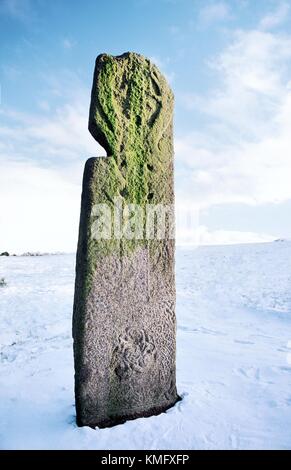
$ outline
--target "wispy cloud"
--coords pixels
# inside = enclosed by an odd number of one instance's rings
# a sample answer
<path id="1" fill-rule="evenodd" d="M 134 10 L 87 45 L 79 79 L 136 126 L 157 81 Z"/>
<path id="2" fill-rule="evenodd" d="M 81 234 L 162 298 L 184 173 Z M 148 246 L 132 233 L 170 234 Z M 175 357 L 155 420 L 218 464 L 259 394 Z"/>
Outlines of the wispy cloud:
<path id="1" fill-rule="evenodd" d="M 261 29 L 266 30 L 274 28 L 280 25 L 287 20 L 290 9 L 290 5 L 288 3 L 284 2 L 280 3 L 276 10 L 267 14 L 261 20 L 259 25 Z"/>
<path id="2" fill-rule="evenodd" d="M 203 26 L 208 26 L 214 23 L 228 20 L 232 18 L 229 6 L 224 2 L 217 2 L 213 3 L 205 5 L 207 6 L 202 7 L 199 13 L 199 23 Z"/>
<path id="3" fill-rule="evenodd" d="M 192 106 L 196 111 L 207 115 L 210 119 L 201 132 L 195 132 L 176 140 L 177 161 L 183 162 L 188 167 L 189 171 L 182 172 L 178 190 L 181 198 L 190 197 L 202 206 L 232 202 L 242 202 L 247 204 L 274 203 L 282 202 L 291 198 L 291 188 L 288 176 L 291 172 L 290 150 L 291 88 L 290 78 L 291 68 L 291 36 L 283 35 L 257 30 L 236 32 L 231 44 L 209 64 L 219 86 L 211 90 L 205 97 L 189 95 L 185 96 L 185 106 Z"/>
<path id="4" fill-rule="evenodd" d="M 24 158 L 33 161 L 45 161 L 53 165 L 56 161 L 60 167 L 66 163 L 85 159 L 97 154 L 105 156 L 105 151 L 101 148 L 88 132 L 88 118 L 90 95 L 90 89 L 84 86 L 81 80 L 74 72 L 65 69 L 58 71 L 58 74 L 45 71 L 41 74 L 40 79 L 45 86 L 46 92 L 38 102 L 39 109 L 34 112 L 24 112 L 8 107 L 0 108 L 1 121 L 0 128 L 0 138 L 2 146 L 2 151 L 13 159 Z M 52 103 L 59 103 L 55 107 Z"/>
<path id="5" fill-rule="evenodd" d="M 36 16 L 36 13 L 31 0 L 1 0 L 0 7 L 0 14 L 9 16 L 17 20 L 24 22 L 35 20 Z"/>
<path id="6" fill-rule="evenodd" d="M 8 120 L 7 125 L 1 125 L 0 130 L 0 134 L 2 143 L 13 157 L 26 158 L 33 160 L 50 161 L 52 165 L 57 160 L 60 165 L 65 163 L 94 155 L 100 148 L 87 131 L 88 112 L 87 107 L 71 103 L 56 109 L 54 113 L 29 114 L 14 111 L 5 107 L 0 113 Z"/>
<path id="7" fill-rule="evenodd" d="M 62 41 L 63 48 L 68 50 L 73 48 L 75 46 L 76 42 L 73 40 L 69 38 L 64 38 Z"/>
<path id="8" fill-rule="evenodd" d="M 29 250 L 52 251 L 58 250 L 69 251 L 75 250 L 78 227 L 82 174 L 85 161 L 92 156 L 105 155 L 105 152 L 90 135 L 87 129 L 88 123 L 89 90 L 73 87 L 74 78 L 72 75 L 70 83 L 72 87 L 66 101 L 51 111 L 48 99 L 40 103 L 40 112 L 26 113 L 6 107 L 0 110 L 1 123 L 0 128 L 0 197 L 1 205 L 0 224 L 1 228 L 0 245 L 12 253 Z M 64 89 L 56 78 L 49 77 L 48 82 L 56 93 Z"/>

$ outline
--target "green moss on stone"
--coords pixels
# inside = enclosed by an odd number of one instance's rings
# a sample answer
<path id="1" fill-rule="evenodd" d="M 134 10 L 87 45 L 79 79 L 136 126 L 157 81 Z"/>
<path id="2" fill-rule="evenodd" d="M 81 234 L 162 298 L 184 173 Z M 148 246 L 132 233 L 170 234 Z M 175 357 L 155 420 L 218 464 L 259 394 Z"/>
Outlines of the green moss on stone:
<path id="1" fill-rule="evenodd" d="M 90 289 L 97 260 L 115 253 L 121 256 L 127 255 L 139 246 L 149 246 L 148 240 L 117 240 L 113 237 L 109 240 L 92 240 L 91 231 L 94 220 L 91 213 L 92 207 L 96 204 L 105 203 L 113 209 L 115 197 L 121 196 L 124 204 L 137 204 L 144 208 L 148 204 L 169 204 L 173 203 L 172 184 L 168 184 L 168 178 L 172 176 L 172 163 L 173 157 L 172 134 L 173 95 L 165 79 L 154 64 L 139 54 L 127 53 L 116 57 L 104 54 L 97 57 L 93 83 L 89 121 L 89 129 L 94 138 L 105 148 L 108 156 L 91 160 L 84 175 L 84 187 L 90 196 L 86 204 L 86 218 L 84 240 L 87 256 L 86 292 Z"/>

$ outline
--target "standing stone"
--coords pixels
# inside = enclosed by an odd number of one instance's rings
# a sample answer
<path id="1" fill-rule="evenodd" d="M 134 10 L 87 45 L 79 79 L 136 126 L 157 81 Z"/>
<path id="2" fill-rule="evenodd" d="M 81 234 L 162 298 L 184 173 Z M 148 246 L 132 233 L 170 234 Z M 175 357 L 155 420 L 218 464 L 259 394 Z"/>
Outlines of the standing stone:
<path id="1" fill-rule="evenodd" d="M 96 208 L 103 204 L 112 214 L 120 216 L 122 221 L 127 220 L 125 206 L 129 204 L 136 204 L 143 213 L 150 214 L 151 207 L 170 208 L 169 214 L 173 217 L 174 192 L 173 187 L 173 95 L 165 79 L 154 64 L 140 55 L 133 53 L 126 53 L 116 57 L 104 54 L 97 57 L 93 82 L 89 121 L 89 129 L 92 135 L 107 152 L 107 157 L 91 158 L 87 161 L 84 171 L 77 259 L 73 323 L 77 424 L 104 427 L 123 422 L 129 419 L 157 414 L 174 405 L 177 400 L 175 362 L 176 325 L 175 314 L 174 239 L 171 235 L 171 217 L 165 217 L 165 236 L 147 237 L 149 214 L 142 218 L 142 229 L 132 237 L 116 235 L 114 223 L 104 224 L 111 236 L 97 238 L 95 231 L 101 217 Z M 116 210 L 116 200 L 120 204 Z"/>

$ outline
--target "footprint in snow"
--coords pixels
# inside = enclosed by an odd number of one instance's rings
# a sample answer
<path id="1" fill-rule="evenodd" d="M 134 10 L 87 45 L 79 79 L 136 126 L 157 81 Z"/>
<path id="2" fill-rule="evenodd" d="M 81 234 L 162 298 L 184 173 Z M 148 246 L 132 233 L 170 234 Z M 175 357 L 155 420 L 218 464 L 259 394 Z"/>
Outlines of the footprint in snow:
<path id="1" fill-rule="evenodd" d="M 251 367 L 249 368 L 240 368 L 235 370 L 235 372 L 237 375 L 241 375 L 245 377 L 245 378 L 252 379 L 260 380 L 260 369 L 258 368 Z"/>
<path id="2" fill-rule="evenodd" d="M 236 343 L 248 345 L 253 345 L 256 343 L 249 341 L 235 339 L 234 342 Z"/>

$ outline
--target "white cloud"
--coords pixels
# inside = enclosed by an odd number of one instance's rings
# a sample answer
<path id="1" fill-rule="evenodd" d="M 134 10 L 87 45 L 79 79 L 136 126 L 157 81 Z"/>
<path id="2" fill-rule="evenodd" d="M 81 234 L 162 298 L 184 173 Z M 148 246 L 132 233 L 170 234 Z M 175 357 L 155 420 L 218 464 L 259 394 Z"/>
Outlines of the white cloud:
<path id="1" fill-rule="evenodd" d="M 75 41 L 72 40 L 68 38 L 64 38 L 62 42 L 62 44 L 65 50 L 66 49 L 72 49 L 75 45 Z"/>
<path id="2" fill-rule="evenodd" d="M 289 13 L 290 7 L 289 3 L 284 2 L 280 3 L 276 10 L 268 14 L 262 18 L 259 25 L 261 29 L 265 30 L 274 28 L 282 24 L 287 18 Z"/>
<path id="3" fill-rule="evenodd" d="M 54 113 L 30 114 L 22 113 L 9 109 L 2 109 L 0 113 L 10 122 L 6 125 L 0 126 L 0 137 L 4 148 L 2 151 L 9 157 L 15 159 L 41 160 L 53 163 L 57 159 L 60 166 L 67 163 L 85 159 L 95 155 L 105 155 L 105 152 L 90 135 L 88 131 L 88 108 L 87 104 L 77 103 L 66 104 L 56 109 Z M 41 106 L 45 105 L 47 112 L 46 101 Z"/>
<path id="4" fill-rule="evenodd" d="M 206 5 L 202 8 L 199 13 L 199 23 L 205 26 L 208 26 L 213 23 L 218 22 L 219 22 L 231 19 L 231 15 L 230 13 L 229 6 L 224 2 L 217 2 Z"/>
<path id="5" fill-rule="evenodd" d="M 214 231 L 210 231 L 204 226 L 199 226 L 198 231 L 198 245 L 214 245 L 229 244 L 252 243 L 256 243 L 269 242 L 274 240 L 274 237 L 272 235 L 256 233 L 252 232 L 234 231 L 218 230 Z"/>
<path id="6" fill-rule="evenodd" d="M 194 248 L 203 245 L 237 244 L 242 243 L 253 243 L 270 242 L 279 237 L 273 234 L 259 233 L 248 231 L 216 229 L 218 230 L 209 230 L 209 228 L 199 223 L 199 208 L 193 205 L 193 201 L 189 200 L 183 204 L 178 200 L 176 206 L 176 242 L 178 246 L 186 246 Z"/>
<path id="7" fill-rule="evenodd" d="M 251 204 L 282 202 L 291 198 L 291 186 L 289 180 L 291 169 L 290 151 L 291 145 L 291 89 L 290 85 L 291 63 L 291 36 L 255 30 L 236 32 L 233 41 L 210 65 L 216 76 L 216 82 L 220 84 L 205 97 L 188 95 L 183 99 L 194 109 L 211 117 L 211 122 L 198 133 L 191 133 L 185 137 L 176 139 L 176 148 L 177 160 L 186 165 L 189 170 L 178 184 L 178 198 L 191 197 L 203 206 L 233 202 L 240 202 Z"/>
<path id="8" fill-rule="evenodd" d="M 8 251 L 12 253 L 20 253 L 26 251 L 62 251 L 71 252 L 76 249 L 78 226 L 78 212 L 80 204 L 80 186 L 71 182 L 55 170 L 41 168 L 29 161 L 18 162 L 0 162 L 0 199 L 1 203 L 0 222 L 1 229 L 0 238 L 0 251 Z"/>
<path id="9" fill-rule="evenodd" d="M 187 197 L 183 199 L 177 198 L 176 203 L 176 242 L 178 246 L 186 246 L 194 248 L 203 245 L 237 244 L 242 243 L 254 243 L 269 242 L 279 238 L 278 233 L 273 234 L 259 233 L 251 231 L 235 230 L 227 230 L 221 229 L 211 230 L 206 226 L 201 224 L 200 215 L 200 211 L 201 205 L 199 205 L 197 200 Z M 202 179 L 204 180 L 205 176 L 203 173 Z"/>
<path id="10" fill-rule="evenodd" d="M 232 87 L 236 86 L 243 90 L 264 94 L 274 95 L 284 87 L 284 83 L 282 73 L 287 60 L 290 60 L 291 55 L 290 51 L 291 37 L 278 35 L 255 30 L 251 31 L 239 31 L 235 33 L 234 40 L 219 57 L 210 64 L 217 72 L 221 73 L 223 82 L 229 92 Z"/>
<path id="11" fill-rule="evenodd" d="M 71 89 L 76 101 L 71 99 L 70 103 L 58 107 L 54 112 L 50 112 L 47 102 L 40 104 L 45 113 L 27 114 L 4 108 L 0 110 L 1 120 L 7 124 L 0 124 L 0 201 L 1 205 L 0 222 L 0 251 L 22 252 L 27 251 L 73 251 L 76 247 L 81 191 L 81 183 L 84 165 L 88 157 L 107 154 L 88 133 L 88 100 L 83 100 L 83 90 Z"/>

